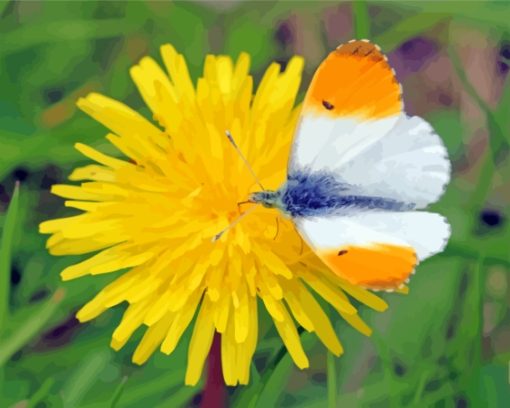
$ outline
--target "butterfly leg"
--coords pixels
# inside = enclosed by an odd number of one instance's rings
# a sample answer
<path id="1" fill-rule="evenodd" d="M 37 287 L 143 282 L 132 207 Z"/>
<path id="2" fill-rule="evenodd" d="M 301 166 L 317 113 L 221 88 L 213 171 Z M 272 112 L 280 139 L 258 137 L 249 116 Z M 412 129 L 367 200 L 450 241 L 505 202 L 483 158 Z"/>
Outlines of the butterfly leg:
<path id="1" fill-rule="evenodd" d="M 244 201 L 242 201 L 237 203 L 238 212 L 241 213 L 242 213 L 241 208 L 242 205 L 245 204 L 253 203 L 252 201 L 248 200 Z"/>
<path id="2" fill-rule="evenodd" d="M 277 216 L 276 219 L 276 233 L 273 239 L 274 240 L 276 240 L 277 236 L 278 236 L 280 227 L 279 224 L 279 216 Z"/>

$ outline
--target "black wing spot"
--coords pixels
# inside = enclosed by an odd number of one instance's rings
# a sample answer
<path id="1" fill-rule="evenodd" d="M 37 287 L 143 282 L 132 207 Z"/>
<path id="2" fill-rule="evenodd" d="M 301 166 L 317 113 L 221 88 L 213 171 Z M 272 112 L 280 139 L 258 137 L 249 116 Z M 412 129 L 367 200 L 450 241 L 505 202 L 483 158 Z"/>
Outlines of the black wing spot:
<path id="1" fill-rule="evenodd" d="M 345 254 L 348 253 L 348 250 L 340 250 L 337 255 L 340 256 Z"/>
<path id="2" fill-rule="evenodd" d="M 323 100 L 322 103 L 324 107 L 328 110 L 332 110 L 334 107 L 331 103 L 325 100 Z"/>

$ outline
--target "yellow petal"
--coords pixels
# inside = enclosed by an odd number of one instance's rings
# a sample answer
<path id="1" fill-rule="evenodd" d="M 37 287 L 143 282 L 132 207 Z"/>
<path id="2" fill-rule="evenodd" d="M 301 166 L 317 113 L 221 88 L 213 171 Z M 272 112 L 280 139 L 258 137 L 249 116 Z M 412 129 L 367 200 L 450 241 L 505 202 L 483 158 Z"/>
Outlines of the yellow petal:
<path id="1" fill-rule="evenodd" d="M 163 143 L 163 147 L 167 145 L 165 142 L 166 137 L 158 128 L 153 125 L 138 113 L 125 105 L 111 98 L 95 93 L 91 93 L 84 98 L 80 98 L 77 103 L 78 107 L 95 119 L 110 129 L 116 134 L 122 137 L 135 133 L 141 137 L 152 141 L 157 144 Z"/>
<path id="2" fill-rule="evenodd" d="M 135 363 L 140 365 L 145 363 L 162 342 L 167 332 L 173 318 L 171 314 L 165 317 L 155 324 L 147 329 L 143 337 L 135 351 L 132 360 Z"/>
<path id="3" fill-rule="evenodd" d="M 299 335 L 292 319 L 285 308 L 283 308 L 283 317 L 282 321 L 275 320 L 275 326 L 290 355 L 295 363 L 300 369 L 307 368 L 309 365 L 308 359 L 302 347 Z"/>
<path id="4" fill-rule="evenodd" d="M 177 53 L 172 45 L 167 44 L 162 46 L 160 51 L 165 65 L 173 83 L 177 88 L 178 92 L 181 97 L 185 95 L 189 99 L 195 99 L 195 90 L 188 71 L 186 63 L 182 55 Z"/>
<path id="5" fill-rule="evenodd" d="M 226 385 L 231 386 L 235 386 L 238 382 L 237 367 L 239 363 L 237 357 L 237 350 L 234 331 L 234 321 L 232 316 L 228 321 L 226 330 L 221 337 L 221 355 L 223 376 Z"/>
<path id="6" fill-rule="evenodd" d="M 320 296 L 334 307 L 337 311 L 349 314 L 354 314 L 358 312 L 351 304 L 347 298 L 341 296 L 341 289 L 331 284 L 326 280 L 314 273 L 312 273 L 305 268 L 303 268 L 302 274 L 307 284 L 311 286 Z"/>
<path id="7" fill-rule="evenodd" d="M 274 274 L 282 276 L 288 279 L 292 278 L 293 274 L 288 267 L 282 260 L 282 259 L 269 249 L 263 247 L 259 245 L 253 245 L 253 251 L 257 256 L 263 263 L 266 268 Z"/>
<path id="8" fill-rule="evenodd" d="M 130 69 L 130 73 L 140 92 L 142 97 L 147 105 L 150 107 L 151 111 L 157 114 L 161 112 L 160 107 L 162 102 L 159 98 L 160 94 L 157 91 L 157 86 L 165 87 L 170 94 L 175 93 L 174 89 L 168 78 L 164 73 L 156 62 L 151 57 L 145 57 L 140 60 L 139 64 L 134 66 Z"/>
<path id="9" fill-rule="evenodd" d="M 185 378 L 185 385 L 194 385 L 199 381 L 206 358 L 211 348 L 214 332 L 214 323 L 212 317 L 212 305 L 206 296 L 203 300 L 200 311 L 197 318 L 192 335 L 188 352 L 188 363 Z"/>
<path id="10" fill-rule="evenodd" d="M 66 268 L 61 272 L 62 280 L 68 280 L 73 279 L 90 274 L 94 275 L 112 272 L 121 269 L 136 266 L 142 264 L 154 256 L 154 254 L 150 252 L 134 253 L 125 249 L 126 247 L 118 246 L 103 251 L 96 255 L 84 261 Z"/>
<path id="11" fill-rule="evenodd" d="M 189 299 L 187 306 L 175 314 L 175 318 L 172 323 L 161 346 L 161 351 L 166 354 L 172 353 L 185 330 L 191 321 L 194 315 L 202 294 L 202 291 L 198 290 Z"/>
<path id="12" fill-rule="evenodd" d="M 225 292 L 215 304 L 214 309 L 214 320 L 215 328 L 218 333 L 224 333 L 226 329 L 229 318 L 231 306 L 231 297 Z"/>
<path id="13" fill-rule="evenodd" d="M 311 322 L 314 330 L 323 343 L 325 344 L 332 353 L 338 356 L 344 351 L 334 331 L 329 319 L 319 304 L 308 290 L 300 282 L 293 280 L 288 283 L 287 296 L 295 301 L 294 303 L 300 304 L 302 307 L 301 313 L 305 314 Z"/>
<path id="14" fill-rule="evenodd" d="M 248 332 L 248 335 L 244 343 L 237 344 L 237 369 L 239 382 L 242 384 L 248 384 L 250 376 L 250 372 L 251 362 L 256 348 L 258 333 L 257 303 L 257 298 L 250 298 L 249 303 L 249 309 L 248 313 L 250 317 Z"/>
<path id="15" fill-rule="evenodd" d="M 109 182 L 114 182 L 116 178 L 115 177 L 115 173 L 109 169 L 103 166 L 95 165 L 90 165 L 81 167 L 74 170 L 68 178 L 73 181 L 87 180 L 91 180 Z"/>
<path id="16" fill-rule="evenodd" d="M 148 301 L 144 301 L 129 305 L 124 314 L 120 323 L 114 331 L 112 335 L 112 341 L 111 345 L 116 351 L 123 347 L 137 328 L 141 326 L 145 315 L 147 311 Z"/>
<path id="17" fill-rule="evenodd" d="M 340 281 L 339 286 L 344 290 L 351 296 L 373 309 L 377 311 L 383 311 L 387 309 L 388 305 L 384 300 L 372 293 L 367 290 L 355 285 L 351 284 L 346 281 Z"/>
<path id="18" fill-rule="evenodd" d="M 239 287 L 239 302 L 238 306 L 234 308 L 235 337 L 236 343 L 244 343 L 247 338 L 250 325 L 250 321 L 251 317 L 249 313 L 249 304 L 250 300 L 247 291 L 246 287 L 243 285 Z"/>
<path id="19" fill-rule="evenodd" d="M 76 143 L 75 148 L 81 153 L 87 157 L 97 162 L 113 169 L 117 169 L 130 164 L 123 161 L 112 157 L 102 153 L 98 151 L 93 148 L 82 143 Z"/>

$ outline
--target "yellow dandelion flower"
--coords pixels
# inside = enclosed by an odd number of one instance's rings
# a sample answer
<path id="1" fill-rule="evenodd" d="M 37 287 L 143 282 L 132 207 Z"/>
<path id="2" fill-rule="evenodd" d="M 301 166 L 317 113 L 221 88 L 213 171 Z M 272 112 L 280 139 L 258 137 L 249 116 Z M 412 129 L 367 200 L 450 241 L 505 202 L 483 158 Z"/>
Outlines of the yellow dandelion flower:
<path id="1" fill-rule="evenodd" d="M 268 67 L 255 94 L 249 70 L 249 55 L 241 54 L 235 63 L 227 56 L 207 55 L 202 76 L 194 87 L 185 60 L 171 45 L 165 45 L 160 50 L 168 76 L 153 59 L 145 57 L 129 71 L 144 100 L 152 111 L 158 127 L 124 104 L 95 93 L 77 101 L 80 108 L 112 131 L 106 137 L 127 159 L 113 158 L 79 142 L 75 148 L 96 163 L 75 169 L 69 177 L 80 185 L 54 185 L 51 192 L 68 200 L 64 205 L 83 211 L 79 215 L 45 222 L 39 227 L 42 233 L 51 234 L 46 246 L 53 255 L 97 253 L 84 261 L 66 268 L 62 273 L 63 280 L 129 269 L 100 292 L 77 313 L 80 322 L 90 321 L 107 309 L 124 302 L 128 304 L 121 322 L 113 333 L 111 346 L 117 350 L 123 347 L 137 328 L 146 326 L 145 333 L 133 356 L 134 363 L 142 364 L 158 349 L 170 355 L 196 314 L 188 355 L 185 384 L 196 384 L 199 379 L 215 333 L 220 333 L 223 374 L 227 385 L 247 384 L 258 335 L 257 301 L 262 301 L 294 362 L 301 370 L 309 364 L 301 343 L 296 324 L 315 334 L 333 354 L 341 355 L 342 347 L 329 319 L 315 297 L 322 297 L 352 326 L 368 336 L 371 332 L 349 300 L 350 296 L 380 312 L 386 308 L 386 303 L 370 292 L 342 280 L 328 270 L 304 244 L 290 221 L 281 217 L 273 210 L 260 206 L 216 242 L 210 240 L 244 211 L 237 205 L 258 189 L 253 177 L 225 136 L 228 129 L 265 187 L 276 189 L 285 181 L 288 154 L 299 112 L 295 104 L 303 66 L 303 58 L 293 57 L 283 73 L 275 62 Z"/>

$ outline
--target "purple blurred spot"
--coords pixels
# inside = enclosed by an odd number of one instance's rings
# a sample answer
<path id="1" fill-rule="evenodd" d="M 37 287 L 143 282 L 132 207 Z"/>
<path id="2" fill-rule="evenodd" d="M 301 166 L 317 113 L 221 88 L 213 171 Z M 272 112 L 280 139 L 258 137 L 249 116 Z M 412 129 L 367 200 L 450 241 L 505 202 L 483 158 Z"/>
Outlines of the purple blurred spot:
<path id="1" fill-rule="evenodd" d="M 65 322 L 58 326 L 45 333 L 43 337 L 41 342 L 45 348 L 52 348 L 61 346 L 67 343 L 71 340 L 73 335 L 77 330 L 79 326 L 79 322 L 74 315 L 68 318 Z"/>
<path id="2" fill-rule="evenodd" d="M 438 49 L 437 45 L 432 41 L 426 38 L 416 37 L 405 42 L 396 50 L 392 54 L 390 60 L 401 77 L 403 77 L 411 73 L 419 71 L 431 57 L 437 53 Z"/>
<path id="3" fill-rule="evenodd" d="M 489 209 L 485 209 L 481 212 L 480 217 L 481 221 L 486 225 L 490 227 L 496 227 L 502 224 L 504 220 L 503 219 L 502 215 L 496 210 Z"/>
<path id="4" fill-rule="evenodd" d="M 501 61 L 497 61 L 497 66 L 499 74 L 504 75 L 506 75 L 510 69 L 508 65 L 505 63 Z"/>
<path id="5" fill-rule="evenodd" d="M 25 181 L 28 177 L 30 173 L 29 170 L 22 166 L 18 166 L 13 170 L 12 175 L 14 179 L 21 182 Z"/>
<path id="6" fill-rule="evenodd" d="M 5 188 L 1 183 L 0 186 L 0 202 L 7 204 L 10 200 L 10 198 Z"/>
<path id="7" fill-rule="evenodd" d="M 444 93 L 440 93 L 438 97 L 438 101 L 443 105 L 446 106 L 451 106 L 453 102 L 452 97 L 449 95 Z"/>
<path id="8" fill-rule="evenodd" d="M 42 180 L 41 178 L 40 187 L 43 189 L 49 189 L 53 184 L 57 184 L 58 182 L 62 181 L 62 174 L 60 169 L 56 166 L 52 165 L 47 165 L 43 171 Z"/>
<path id="9" fill-rule="evenodd" d="M 14 264 L 11 267 L 11 273 L 10 280 L 12 285 L 14 286 L 18 285 L 21 280 L 22 275 L 19 267 L 16 263 L 12 263 Z"/>
<path id="10" fill-rule="evenodd" d="M 503 75 L 507 74 L 510 69 L 510 67 L 508 61 L 510 61 L 510 42 L 505 41 L 501 44 L 500 49 L 498 54 L 498 58 L 497 65 L 499 73 Z M 506 59 L 504 60 L 501 59 Z"/>
<path id="11" fill-rule="evenodd" d="M 278 43 L 283 47 L 285 47 L 292 43 L 294 40 L 294 38 L 291 26 L 288 22 L 283 22 L 279 24 L 275 33 L 275 38 Z"/>
<path id="12" fill-rule="evenodd" d="M 64 94 L 64 90 L 61 88 L 49 88 L 45 90 L 44 89 L 43 94 L 44 98 L 48 104 L 52 104 L 58 102 L 63 98 Z"/>
<path id="13" fill-rule="evenodd" d="M 505 58 L 510 60 L 510 42 L 504 42 L 501 47 L 500 51 L 500 55 Z"/>

